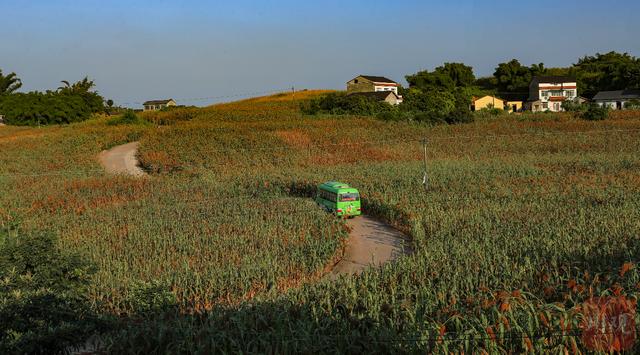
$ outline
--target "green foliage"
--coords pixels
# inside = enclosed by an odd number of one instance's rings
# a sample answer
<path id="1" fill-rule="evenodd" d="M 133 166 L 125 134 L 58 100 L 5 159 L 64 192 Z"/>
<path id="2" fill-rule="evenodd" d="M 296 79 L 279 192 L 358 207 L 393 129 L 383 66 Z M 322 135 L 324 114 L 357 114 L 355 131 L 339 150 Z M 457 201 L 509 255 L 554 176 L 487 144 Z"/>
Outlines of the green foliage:
<path id="1" fill-rule="evenodd" d="M 625 53 L 610 52 L 605 54 L 598 53 L 594 56 L 586 56 L 580 59 L 574 67 L 576 71 L 578 79 L 578 83 L 581 95 L 591 98 L 600 91 L 640 88 L 640 59 Z"/>
<path id="2" fill-rule="evenodd" d="M 414 119 L 420 122 L 441 123 L 445 123 L 447 119 L 456 107 L 456 97 L 451 92 L 442 90 L 432 90 L 426 91 L 416 88 L 412 88 L 406 92 L 405 102 L 402 105 L 402 109 L 414 112 Z"/>
<path id="3" fill-rule="evenodd" d="M 412 88 L 419 88 L 424 89 L 429 88 L 433 88 L 441 90 L 452 90 L 458 87 L 465 87 L 473 85 L 475 82 L 475 78 L 472 67 L 464 65 L 463 63 L 446 63 L 442 66 L 438 67 L 432 72 L 425 70 L 412 75 L 405 76 L 407 81 Z"/>
<path id="4" fill-rule="evenodd" d="M 96 92 L 91 90 L 95 87 L 94 81 L 88 79 L 88 77 L 86 77 L 75 83 L 71 84 L 67 81 L 61 81 L 65 85 L 58 88 L 58 93 L 66 96 L 73 97 L 77 96 L 82 98 L 91 113 L 104 112 L 104 99 Z"/>
<path id="5" fill-rule="evenodd" d="M 338 93 L 331 93 L 302 103 L 301 108 L 302 112 L 309 115 L 322 114 L 326 114 L 343 115 L 347 114 L 356 115 L 374 115 L 392 110 L 392 106 L 388 103 L 379 101 L 373 98 L 357 95 L 350 95 L 340 92 Z"/>
<path id="6" fill-rule="evenodd" d="M 534 76 L 545 73 L 545 69 L 542 63 L 529 67 L 523 66 L 517 59 L 513 59 L 506 63 L 500 63 L 495 70 L 494 75 L 496 85 L 499 91 L 504 92 L 520 92 L 522 93 L 527 92 L 531 81 Z"/>
<path id="7" fill-rule="evenodd" d="M 601 120 L 608 118 L 609 113 L 609 109 L 606 107 L 601 107 L 600 105 L 596 104 L 591 104 L 586 111 L 585 110 L 581 116 L 581 117 L 586 120 L 596 121 Z"/>
<path id="8" fill-rule="evenodd" d="M 640 109 L 640 100 L 636 99 L 632 99 L 625 103 L 625 108 L 628 109 L 633 109 L 635 110 Z"/>
<path id="9" fill-rule="evenodd" d="M 577 101 L 573 101 L 567 100 L 562 103 L 562 107 L 564 111 L 571 112 L 582 112 L 586 111 L 589 107 L 589 106 L 590 105 L 582 104 L 576 100 Z"/>
<path id="10" fill-rule="evenodd" d="M 64 124 L 82 121 L 90 118 L 92 112 L 90 108 L 82 97 L 73 95 L 63 95 L 53 92 L 31 92 L 29 93 L 17 93 L 0 97 L 0 112 L 5 116 L 5 123 L 12 125 L 31 125 Z"/>
<path id="11" fill-rule="evenodd" d="M 56 239 L 49 234 L 17 235 L 4 233 L 4 241 L 0 246 L 0 353 L 51 353 L 58 352 L 69 346 L 83 343 L 92 333 L 106 325 L 91 312 L 85 295 L 86 288 L 95 269 L 92 265 L 75 255 L 61 251 L 56 245 Z"/>
<path id="12" fill-rule="evenodd" d="M 90 90 L 95 84 L 86 78 L 72 85 L 67 82 L 65 87 L 61 87 L 57 91 L 18 93 L 0 95 L 0 112 L 5 118 L 5 123 L 13 125 L 36 125 L 65 124 L 82 121 L 89 119 L 92 113 L 104 112 L 104 105 L 103 98 L 96 92 Z"/>
<path id="13" fill-rule="evenodd" d="M 154 124 L 159 125 L 173 125 L 185 121 L 189 121 L 195 118 L 199 114 L 199 109 L 194 107 L 168 107 L 158 111 L 150 111 L 142 113 L 141 116 L 143 119 Z"/>
<path id="14" fill-rule="evenodd" d="M 6 75 L 2 75 L 2 71 L 0 68 L 0 96 L 13 93 L 19 89 L 22 85 L 22 83 L 15 73 L 10 73 Z"/>
<path id="15" fill-rule="evenodd" d="M 107 122 L 108 125 L 121 125 L 125 124 L 132 125 L 144 125 L 149 124 L 149 122 L 141 118 L 132 110 L 127 110 L 122 114 L 114 118 L 110 118 Z"/>
<path id="16" fill-rule="evenodd" d="M 175 294 L 170 291 L 170 286 L 159 281 L 145 282 L 139 281 L 132 284 L 128 291 L 128 295 L 124 302 L 131 309 L 139 316 L 150 316 L 171 310 L 177 306 L 177 302 Z"/>

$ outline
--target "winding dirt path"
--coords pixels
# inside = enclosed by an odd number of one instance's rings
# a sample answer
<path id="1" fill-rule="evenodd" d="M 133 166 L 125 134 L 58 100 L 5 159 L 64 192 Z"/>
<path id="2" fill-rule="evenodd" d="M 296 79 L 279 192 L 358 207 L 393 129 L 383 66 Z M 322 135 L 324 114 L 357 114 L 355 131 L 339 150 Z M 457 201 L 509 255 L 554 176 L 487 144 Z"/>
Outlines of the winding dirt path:
<path id="1" fill-rule="evenodd" d="M 114 174 L 118 174 L 129 175 L 137 177 L 146 176 L 146 174 L 140 167 L 136 155 L 139 144 L 138 142 L 132 142 L 122 145 L 116 146 L 109 150 L 102 151 L 99 156 L 99 160 L 107 172 Z"/>
<path id="2" fill-rule="evenodd" d="M 410 254 L 411 250 L 408 246 L 408 238 L 401 232 L 387 224 L 381 221 L 368 216 L 360 216 L 346 222 L 351 229 L 350 235 L 347 242 L 343 259 L 335 266 L 329 276 L 329 278 L 334 279 L 342 275 L 348 275 L 359 274 L 369 267 L 378 267 L 384 264 L 395 260 L 402 256 Z"/>
<path id="3" fill-rule="evenodd" d="M 406 235 L 386 223 L 368 216 L 361 216 L 354 219 L 348 220 L 347 224 L 351 230 L 350 235 L 346 243 L 343 257 L 333 268 L 327 277 L 333 279 L 343 275 L 359 274 L 369 267 L 378 267 L 388 262 L 394 261 L 400 257 L 411 253 Z M 107 172 L 115 174 L 124 174 L 139 177 L 147 175 L 140 167 L 136 157 L 139 142 L 134 142 L 122 145 L 100 153 L 99 158 L 101 163 Z"/>

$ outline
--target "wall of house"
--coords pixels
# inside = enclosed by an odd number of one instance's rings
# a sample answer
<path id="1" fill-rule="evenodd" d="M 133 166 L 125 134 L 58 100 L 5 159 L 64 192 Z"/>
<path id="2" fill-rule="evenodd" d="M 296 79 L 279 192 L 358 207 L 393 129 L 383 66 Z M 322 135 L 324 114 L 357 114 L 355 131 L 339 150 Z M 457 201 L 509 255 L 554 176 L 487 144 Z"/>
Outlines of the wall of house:
<path id="1" fill-rule="evenodd" d="M 500 109 L 504 109 L 504 101 L 498 98 L 497 98 L 490 96 L 486 96 L 476 100 L 473 104 L 474 104 L 475 111 L 477 111 L 482 110 L 482 109 L 491 107 Z"/>
<path id="2" fill-rule="evenodd" d="M 522 111 L 523 106 L 523 102 L 521 101 L 507 101 L 506 106 L 506 110 L 510 112 L 514 112 L 514 105 L 515 107 L 515 111 L 517 112 Z"/>
<path id="3" fill-rule="evenodd" d="M 378 92 L 379 91 L 389 91 L 393 92 L 397 95 L 398 94 L 398 90 L 397 86 L 393 86 L 383 85 L 385 86 L 379 85 L 375 85 L 374 87 L 374 91 Z"/>
<path id="4" fill-rule="evenodd" d="M 371 92 L 375 91 L 375 87 L 374 83 L 368 80 L 361 77 L 360 77 L 353 79 L 347 83 L 347 93 L 366 92 Z M 358 81 L 357 83 L 354 81 Z"/>
<path id="5" fill-rule="evenodd" d="M 601 107 L 606 107 L 614 110 L 618 109 L 618 102 L 622 103 L 621 104 L 622 109 L 624 109 L 626 104 L 629 100 L 599 100 L 595 102 Z"/>
<path id="6" fill-rule="evenodd" d="M 550 110 L 556 112 L 563 111 L 560 102 L 560 107 L 558 110 L 554 101 L 549 101 L 550 95 L 543 96 L 542 91 L 563 91 L 562 97 L 564 97 L 568 100 L 573 100 L 577 98 L 577 82 L 553 83 L 538 83 L 534 81 L 530 86 L 529 101 L 535 101 L 540 100 L 541 102 L 537 111 L 534 104 L 532 107 L 532 111 L 537 112 Z"/>
<path id="7" fill-rule="evenodd" d="M 385 99 L 384 101 L 392 105 L 398 105 L 403 101 L 394 95 L 388 95 Z"/>

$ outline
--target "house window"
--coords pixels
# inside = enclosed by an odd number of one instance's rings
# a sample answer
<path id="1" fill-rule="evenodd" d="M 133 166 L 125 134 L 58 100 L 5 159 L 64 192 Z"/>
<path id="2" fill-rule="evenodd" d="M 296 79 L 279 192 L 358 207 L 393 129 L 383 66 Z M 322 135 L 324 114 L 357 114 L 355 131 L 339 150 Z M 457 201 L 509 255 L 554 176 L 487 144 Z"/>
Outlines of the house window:
<path id="1" fill-rule="evenodd" d="M 547 97 L 548 97 L 549 92 L 547 91 L 542 91 L 541 96 L 546 98 Z"/>
<path id="2" fill-rule="evenodd" d="M 575 94 L 574 90 L 567 90 L 566 92 L 566 96 L 568 97 L 572 97 L 576 95 Z"/>
<path id="3" fill-rule="evenodd" d="M 354 82 L 354 84 L 357 84 L 358 83 L 358 79 L 355 79 Z"/>
<path id="4" fill-rule="evenodd" d="M 545 102 L 543 103 L 542 104 L 542 108 L 544 109 L 548 109 L 548 104 L 549 103 Z"/>

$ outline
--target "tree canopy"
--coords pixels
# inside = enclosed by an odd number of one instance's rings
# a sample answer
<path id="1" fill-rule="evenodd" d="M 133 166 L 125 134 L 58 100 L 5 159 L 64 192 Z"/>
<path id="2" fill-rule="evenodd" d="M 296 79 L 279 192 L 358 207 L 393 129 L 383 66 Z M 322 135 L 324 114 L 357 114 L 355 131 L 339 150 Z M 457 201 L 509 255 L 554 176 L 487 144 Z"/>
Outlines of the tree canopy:
<path id="1" fill-rule="evenodd" d="M 104 112 L 104 104 L 103 99 L 97 92 L 92 90 L 95 85 L 93 81 L 86 78 L 73 84 L 63 81 L 64 86 L 55 91 L 20 93 L 14 93 L 21 84 L 13 72 L 7 76 L 0 75 L 0 83 L 5 89 L 0 98 L 0 111 L 3 115 L 6 123 L 16 125 L 32 125 L 63 124 L 81 121 L 90 118 L 92 113 Z M 7 85 L 10 81 L 12 84 Z"/>
<path id="2" fill-rule="evenodd" d="M 594 56 L 586 56 L 580 59 L 573 67 L 577 75 L 579 87 L 581 94 L 588 97 L 592 97 L 599 91 L 613 90 L 634 89 L 640 88 L 640 59 L 625 53 L 610 52 L 605 54 L 598 53 Z"/>
<path id="3" fill-rule="evenodd" d="M 18 90 L 22 85 L 22 83 L 15 73 L 10 73 L 4 76 L 0 68 L 0 95 L 10 94 Z"/>
<path id="4" fill-rule="evenodd" d="M 530 67 L 523 66 L 517 59 L 512 59 L 511 61 L 504 63 L 500 63 L 496 69 L 495 68 L 494 76 L 497 89 L 501 92 L 514 93 L 524 93 L 528 92 L 529 85 L 533 77 L 537 75 L 544 74 L 546 70 L 543 63 L 535 64 Z"/>
<path id="5" fill-rule="evenodd" d="M 425 89 L 427 88 L 445 90 L 452 90 L 458 87 L 467 87 L 475 84 L 475 76 L 472 67 L 466 65 L 462 63 L 444 63 L 444 65 L 436 68 L 432 73 L 427 70 L 421 71 L 415 74 L 406 76 L 406 79 L 410 87 Z"/>

